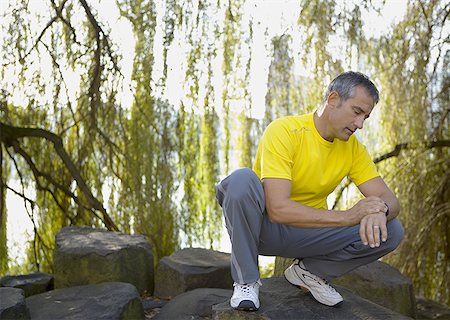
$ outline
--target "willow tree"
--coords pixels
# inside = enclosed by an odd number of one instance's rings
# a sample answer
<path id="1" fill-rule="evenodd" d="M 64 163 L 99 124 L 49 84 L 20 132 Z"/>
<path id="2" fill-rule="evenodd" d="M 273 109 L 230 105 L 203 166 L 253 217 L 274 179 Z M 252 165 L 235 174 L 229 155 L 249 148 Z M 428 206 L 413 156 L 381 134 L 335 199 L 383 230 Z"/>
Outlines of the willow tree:
<path id="1" fill-rule="evenodd" d="M 257 122 L 252 117 L 252 99 L 250 89 L 250 81 L 253 49 L 251 45 L 253 40 L 253 21 L 250 19 L 248 27 L 249 32 L 245 40 L 246 49 L 248 50 L 248 58 L 245 67 L 245 76 L 241 84 L 243 91 L 243 96 L 242 98 L 244 106 L 238 116 L 238 120 L 239 124 L 237 142 L 238 164 L 240 168 L 247 167 L 247 168 L 252 166 L 254 152 L 256 148 L 252 134 L 254 131 L 254 126 Z"/>
<path id="2" fill-rule="evenodd" d="M 224 172 L 228 173 L 231 170 L 230 157 L 231 144 L 233 137 L 230 131 L 231 122 L 230 105 L 243 97 L 242 92 L 243 88 L 234 84 L 241 82 L 242 74 L 240 71 L 242 46 L 241 39 L 243 33 L 241 29 L 242 21 L 242 11 L 244 2 L 241 0 L 232 1 L 228 0 L 224 6 L 225 10 L 223 33 L 223 60 L 222 64 L 223 82 L 222 102 L 223 114 L 224 139 L 223 140 L 222 151 L 224 159 Z"/>
<path id="3" fill-rule="evenodd" d="M 283 34 L 283 35 L 274 37 L 272 40 L 272 59 L 269 70 L 267 86 L 268 86 L 267 93 L 265 99 L 266 103 L 265 114 L 265 119 L 266 125 L 275 119 L 284 116 L 293 115 L 299 112 L 299 89 L 296 84 L 296 80 L 294 76 L 294 59 L 292 55 L 291 43 L 292 39 L 290 35 Z"/>
<path id="4" fill-rule="evenodd" d="M 117 66 L 117 55 L 112 51 L 108 31 L 99 25 L 86 1 L 73 1 L 49 2 L 46 11 L 36 16 L 31 10 L 27 1 L 20 1 L 10 4 L 5 15 L 9 24 L 2 25 L 4 33 L 2 75 L 6 103 L 2 104 L 1 141 L 11 167 L 16 171 L 21 187 L 18 191 L 10 187 L 7 180 L 1 185 L 25 199 L 28 214 L 34 226 L 34 239 L 30 242 L 29 259 L 37 270 L 51 268 L 54 233 L 63 226 L 70 224 L 104 225 L 113 230 L 117 228 L 102 204 L 102 182 L 108 167 L 104 154 L 101 150 L 108 150 L 115 136 L 115 131 L 108 132 L 108 124 L 113 128 L 117 114 L 113 109 L 116 89 L 120 79 Z M 68 83 L 66 69 L 76 69 L 80 74 L 78 94 L 73 98 Z M 20 95 L 23 105 L 12 105 L 13 95 Z M 35 188 L 35 199 L 27 196 L 27 185 Z M 81 15 L 81 22 L 72 16 L 75 11 Z M 52 67 L 46 68 L 45 61 Z"/>
<path id="5" fill-rule="evenodd" d="M 185 175 L 185 188 L 189 193 L 185 194 L 186 202 L 191 204 L 192 210 L 188 212 L 187 220 L 190 228 L 186 230 L 189 244 L 193 243 L 213 246 L 220 236 L 221 217 L 217 215 L 218 207 L 215 197 L 215 191 L 214 186 L 220 170 L 220 162 L 218 158 L 218 134 L 219 120 L 215 105 L 215 89 L 213 85 L 213 64 L 217 55 L 217 49 L 215 45 L 219 40 L 220 32 L 213 16 L 217 16 L 219 8 L 207 1 L 198 1 L 198 7 L 189 37 L 190 50 L 186 77 L 190 83 L 189 98 L 193 112 L 198 117 L 191 117 L 191 120 L 198 124 L 198 130 L 191 133 L 187 138 L 196 139 L 194 145 L 191 141 L 188 148 L 190 157 L 185 157 L 182 166 L 191 170 L 190 174 Z M 201 93 L 201 88 L 205 89 Z"/>
<path id="6" fill-rule="evenodd" d="M 124 203 L 124 207 L 131 205 L 130 210 L 134 223 L 132 230 L 147 236 L 151 243 L 157 260 L 173 252 L 178 243 L 178 215 L 175 207 L 173 195 L 176 188 L 176 175 L 175 162 L 173 158 L 176 148 L 175 136 L 171 132 L 171 128 L 175 125 L 173 107 L 169 104 L 156 98 L 152 87 L 156 82 L 153 76 L 154 56 L 154 41 L 156 29 L 156 10 L 154 1 L 126 1 L 119 3 L 121 14 L 131 21 L 136 39 L 132 78 L 135 85 L 134 92 L 134 99 L 130 112 L 130 118 L 126 125 L 129 140 L 123 145 L 127 155 L 125 159 L 125 165 L 121 173 L 123 182 L 127 188 L 121 188 L 119 201 Z"/>
<path id="7" fill-rule="evenodd" d="M 418 293 L 445 303 L 450 304 L 450 197 L 449 117 L 449 82 L 450 74 L 448 68 L 450 49 L 446 40 L 448 36 L 449 5 L 444 1 L 410 1 L 404 18 L 393 29 L 391 34 L 372 41 L 368 49 L 372 53 L 370 61 L 375 67 L 383 89 L 381 104 L 381 129 L 384 134 L 379 136 L 386 152 L 394 149 L 396 157 L 392 157 L 381 163 L 380 170 L 385 174 L 400 200 L 402 208 L 401 218 L 406 230 L 406 235 L 399 249 L 387 259 L 411 278 Z"/>

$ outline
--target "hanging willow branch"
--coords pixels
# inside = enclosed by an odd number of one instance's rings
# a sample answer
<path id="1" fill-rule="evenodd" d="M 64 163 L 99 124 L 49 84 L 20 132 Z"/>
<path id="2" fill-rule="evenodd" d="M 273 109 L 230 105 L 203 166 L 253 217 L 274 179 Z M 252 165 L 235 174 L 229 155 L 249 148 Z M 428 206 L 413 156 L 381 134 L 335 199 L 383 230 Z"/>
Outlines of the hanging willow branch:
<path id="1" fill-rule="evenodd" d="M 397 144 L 393 150 L 374 159 L 375 164 L 390 158 L 398 156 L 402 150 L 409 149 L 413 149 L 417 146 L 413 146 L 409 143 L 400 143 L 402 144 Z M 426 149 L 430 149 L 438 147 L 450 147 L 450 140 L 439 140 L 435 141 L 426 142 L 423 147 Z M 341 198 L 344 191 L 350 186 L 351 182 L 352 181 L 348 180 L 347 181 L 344 186 L 343 186 L 337 191 L 335 200 L 332 209 L 335 209 Z"/>
<path id="2" fill-rule="evenodd" d="M 80 172 L 65 150 L 61 138 L 52 132 L 38 128 L 32 128 L 16 127 L 0 122 L 0 133 L 1 142 L 5 144 L 7 147 L 12 146 L 24 157 L 32 170 L 40 176 L 43 176 L 50 183 L 72 197 L 76 203 L 79 203 L 79 199 L 69 190 L 60 184 L 59 184 L 48 174 L 42 173 L 37 170 L 28 154 L 26 154 L 24 150 L 18 147 L 18 139 L 26 137 L 31 137 L 42 138 L 52 143 L 56 152 L 86 198 L 89 203 L 89 209 L 102 221 L 109 230 L 118 231 L 118 228 L 110 217 L 100 201 L 94 197 L 89 187 L 83 178 Z M 98 211 L 102 213 L 102 218 L 96 215 L 94 211 Z"/>

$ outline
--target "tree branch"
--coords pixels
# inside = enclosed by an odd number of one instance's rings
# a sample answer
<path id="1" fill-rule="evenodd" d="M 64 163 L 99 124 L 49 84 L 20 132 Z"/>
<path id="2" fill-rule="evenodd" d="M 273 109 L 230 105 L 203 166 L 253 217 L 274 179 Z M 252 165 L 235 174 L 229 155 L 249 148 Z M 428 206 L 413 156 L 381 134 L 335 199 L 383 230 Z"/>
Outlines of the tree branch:
<path id="1" fill-rule="evenodd" d="M 411 149 L 416 148 L 410 146 L 410 143 L 402 143 L 396 145 L 392 151 L 382 155 L 374 159 L 373 161 L 375 164 L 383 161 L 390 158 L 398 156 L 402 150 Z M 430 141 L 425 143 L 424 148 L 426 149 L 430 149 L 438 147 L 450 147 L 450 140 L 437 140 L 435 141 Z M 337 191 L 335 200 L 332 209 L 335 209 L 340 200 L 345 189 L 346 189 L 350 186 L 351 182 L 349 179 L 341 188 Z"/>
<path id="2" fill-rule="evenodd" d="M 0 130 L 2 133 L 0 136 L 3 143 L 8 146 L 14 146 L 16 140 L 25 137 L 32 137 L 43 138 L 52 143 L 56 152 L 88 201 L 92 211 L 92 209 L 101 212 L 103 216 L 102 221 L 108 229 L 118 231 L 118 228 L 109 216 L 103 206 L 93 195 L 90 189 L 77 168 L 63 147 L 62 139 L 58 136 L 51 132 L 40 128 L 34 128 L 14 127 L 1 122 L 0 123 Z M 52 184 L 57 182 L 53 180 Z M 73 194 L 72 198 L 76 199 Z"/>

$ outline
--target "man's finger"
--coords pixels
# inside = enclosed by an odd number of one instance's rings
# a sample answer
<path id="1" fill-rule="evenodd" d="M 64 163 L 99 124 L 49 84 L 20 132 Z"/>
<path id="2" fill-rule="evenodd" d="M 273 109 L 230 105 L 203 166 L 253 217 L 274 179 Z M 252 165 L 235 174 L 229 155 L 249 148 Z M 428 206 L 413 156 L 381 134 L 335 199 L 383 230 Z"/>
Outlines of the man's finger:
<path id="1" fill-rule="evenodd" d="M 368 242 L 371 248 L 374 248 L 375 246 L 374 233 L 373 224 L 372 222 L 368 222 L 366 225 L 366 233 Z"/>
<path id="2" fill-rule="evenodd" d="M 373 226 L 374 242 L 375 247 L 379 247 L 380 243 L 380 226 L 378 224 L 374 224 Z"/>
<path id="3" fill-rule="evenodd" d="M 366 224 L 365 219 L 363 219 L 360 224 L 360 235 L 361 241 L 362 241 L 364 245 L 368 245 L 368 240 L 366 234 Z"/>
<path id="4" fill-rule="evenodd" d="M 383 242 L 386 242 L 387 240 L 387 227 L 385 223 L 380 226 L 381 232 L 381 237 Z"/>

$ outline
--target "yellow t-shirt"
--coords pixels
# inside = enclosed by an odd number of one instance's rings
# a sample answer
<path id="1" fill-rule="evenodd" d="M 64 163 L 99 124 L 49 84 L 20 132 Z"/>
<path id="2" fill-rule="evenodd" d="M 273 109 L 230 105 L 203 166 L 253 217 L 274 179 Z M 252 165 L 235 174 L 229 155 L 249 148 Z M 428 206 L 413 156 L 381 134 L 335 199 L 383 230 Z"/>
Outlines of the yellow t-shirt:
<path id="1" fill-rule="evenodd" d="M 260 141 L 253 169 L 260 179 L 269 178 L 279 178 L 291 180 L 292 184 L 291 199 L 311 207 L 327 209 L 327 196 L 331 194 L 344 177 L 348 176 L 357 186 L 379 175 L 374 164 L 365 148 L 352 134 L 347 142 L 335 138 L 333 142 L 328 141 L 321 137 L 314 125 L 313 113 L 304 115 L 285 117 L 274 121 L 267 127 Z"/>

